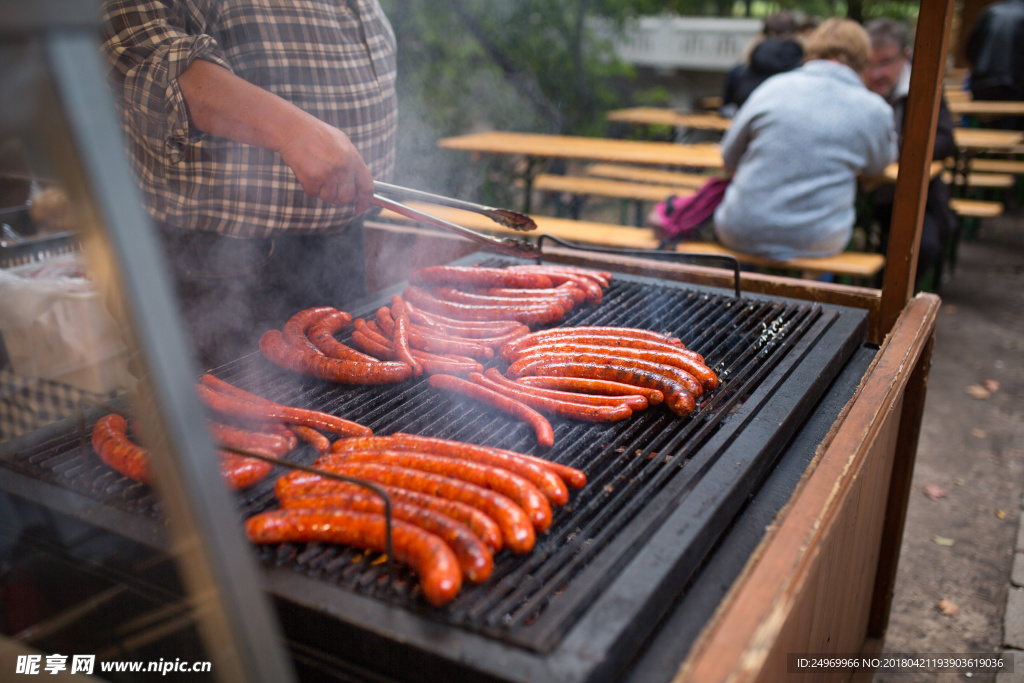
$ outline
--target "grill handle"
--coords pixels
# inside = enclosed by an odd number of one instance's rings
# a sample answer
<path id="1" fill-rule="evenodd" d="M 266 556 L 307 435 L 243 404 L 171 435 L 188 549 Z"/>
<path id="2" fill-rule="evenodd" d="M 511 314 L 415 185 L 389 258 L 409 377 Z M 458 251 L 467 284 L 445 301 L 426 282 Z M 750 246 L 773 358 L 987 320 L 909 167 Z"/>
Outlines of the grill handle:
<path id="1" fill-rule="evenodd" d="M 718 262 L 732 269 L 734 274 L 734 295 L 737 299 L 741 296 L 740 285 L 740 263 L 735 257 L 727 255 L 666 251 L 658 249 L 637 249 L 604 247 L 576 244 L 548 234 L 543 233 L 538 236 L 537 248 L 541 253 L 536 257 L 538 265 L 543 263 L 543 246 L 545 241 L 550 241 L 565 247 L 588 251 L 621 255 L 634 255 L 652 258 L 667 258 L 673 260 L 689 259 Z"/>

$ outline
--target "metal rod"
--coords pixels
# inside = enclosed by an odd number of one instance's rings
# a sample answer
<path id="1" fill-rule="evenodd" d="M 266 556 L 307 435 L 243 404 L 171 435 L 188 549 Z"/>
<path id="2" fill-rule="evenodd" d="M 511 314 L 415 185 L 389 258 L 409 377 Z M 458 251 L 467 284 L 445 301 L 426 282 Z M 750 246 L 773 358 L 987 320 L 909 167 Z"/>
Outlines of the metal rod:
<path id="1" fill-rule="evenodd" d="M 565 247 L 587 251 L 625 255 L 635 255 L 653 258 L 667 258 L 674 260 L 681 258 L 689 258 L 697 260 L 717 261 L 725 264 L 734 271 L 734 295 L 737 299 L 741 296 L 740 281 L 740 264 L 737 258 L 729 255 L 719 254 L 689 253 L 672 251 L 603 247 L 575 244 L 547 234 L 540 234 L 538 240 L 538 249 L 541 253 L 536 257 L 539 265 L 543 259 L 543 243 L 547 239 Z"/>
<path id="2" fill-rule="evenodd" d="M 538 258 L 540 253 L 539 248 L 525 241 L 511 238 L 497 238 L 488 236 L 417 210 L 398 202 L 379 195 L 374 195 L 373 203 L 419 222 L 433 226 L 459 235 L 471 241 L 477 242 L 503 254 L 523 258 Z"/>
<path id="3" fill-rule="evenodd" d="M 397 199 L 408 199 L 424 201 L 428 203 L 455 208 L 482 214 L 511 229 L 521 231 L 531 231 L 537 229 L 535 221 L 530 217 L 524 214 L 506 209 L 490 207 L 470 202 L 413 189 L 375 181 L 375 187 L 377 194 Z"/>

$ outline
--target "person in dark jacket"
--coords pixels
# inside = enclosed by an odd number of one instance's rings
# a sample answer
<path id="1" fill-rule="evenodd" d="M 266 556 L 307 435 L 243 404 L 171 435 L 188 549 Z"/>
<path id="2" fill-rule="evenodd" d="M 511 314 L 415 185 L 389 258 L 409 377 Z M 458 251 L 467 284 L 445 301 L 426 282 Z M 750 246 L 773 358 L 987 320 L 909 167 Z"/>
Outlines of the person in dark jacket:
<path id="1" fill-rule="evenodd" d="M 1024 101 L 1024 0 L 1004 0 L 989 5 L 978 18 L 965 46 L 965 56 L 971 66 L 970 87 L 974 100 Z M 999 127 L 1017 129 L 1024 123 L 1024 117 L 1009 117 L 994 124 Z"/>
<path id="2" fill-rule="evenodd" d="M 720 112 L 723 116 L 731 117 L 759 85 L 770 77 L 777 74 L 787 72 L 800 66 L 803 60 L 804 52 L 802 45 L 794 39 L 800 26 L 789 12 L 780 12 L 765 19 L 762 35 L 749 54 L 749 59 L 736 66 L 729 72 L 723 94 L 723 105 Z"/>
<path id="3" fill-rule="evenodd" d="M 890 19 L 879 19 L 869 23 L 866 28 L 872 44 L 872 57 L 864 76 L 865 83 L 869 89 L 885 98 L 893 109 L 895 127 L 901 144 L 904 127 L 911 69 L 911 53 L 906 26 Z M 946 247 L 954 231 L 956 219 L 949 206 L 950 189 L 939 177 L 935 177 L 929 183 L 921 236 L 916 277 L 917 289 L 928 270 L 941 264 Z M 955 154 L 952 118 L 943 96 L 940 107 L 933 153 L 933 160 L 942 160 Z M 874 217 L 881 227 L 883 248 L 887 243 L 894 200 L 894 184 L 885 184 L 875 190 L 873 200 Z"/>

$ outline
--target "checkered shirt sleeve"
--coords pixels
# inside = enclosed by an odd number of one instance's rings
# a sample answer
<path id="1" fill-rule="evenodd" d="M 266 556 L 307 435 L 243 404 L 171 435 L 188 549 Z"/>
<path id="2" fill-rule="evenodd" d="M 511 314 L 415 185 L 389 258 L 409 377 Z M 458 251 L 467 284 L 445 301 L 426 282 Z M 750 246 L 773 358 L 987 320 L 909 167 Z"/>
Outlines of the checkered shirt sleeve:
<path id="1" fill-rule="evenodd" d="M 197 58 L 212 62 L 285 99 L 348 134 L 377 180 L 389 180 L 394 170 L 397 111 L 394 33 L 376 0 L 103 0 L 104 24 L 103 51 L 111 67 L 111 80 L 124 122 L 130 159 L 151 215 L 158 223 L 172 228 L 210 231 L 231 237 L 263 238 L 285 233 L 309 233 L 340 230 L 353 218 L 353 207 L 339 207 L 306 195 L 293 173 L 275 152 L 208 135 L 192 127 L 177 79 Z"/>

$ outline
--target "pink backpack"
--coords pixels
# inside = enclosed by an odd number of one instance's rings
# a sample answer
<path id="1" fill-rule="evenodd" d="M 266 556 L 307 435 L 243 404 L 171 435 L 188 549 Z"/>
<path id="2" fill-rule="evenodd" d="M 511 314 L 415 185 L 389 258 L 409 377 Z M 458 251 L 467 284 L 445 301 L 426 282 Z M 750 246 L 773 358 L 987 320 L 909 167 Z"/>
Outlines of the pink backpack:
<path id="1" fill-rule="evenodd" d="M 649 220 L 666 239 L 677 239 L 686 237 L 712 216 L 716 208 L 721 202 L 731 179 L 711 178 L 693 194 L 687 197 L 670 197 L 665 201 L 657 203 L 651 213 Z"/>

